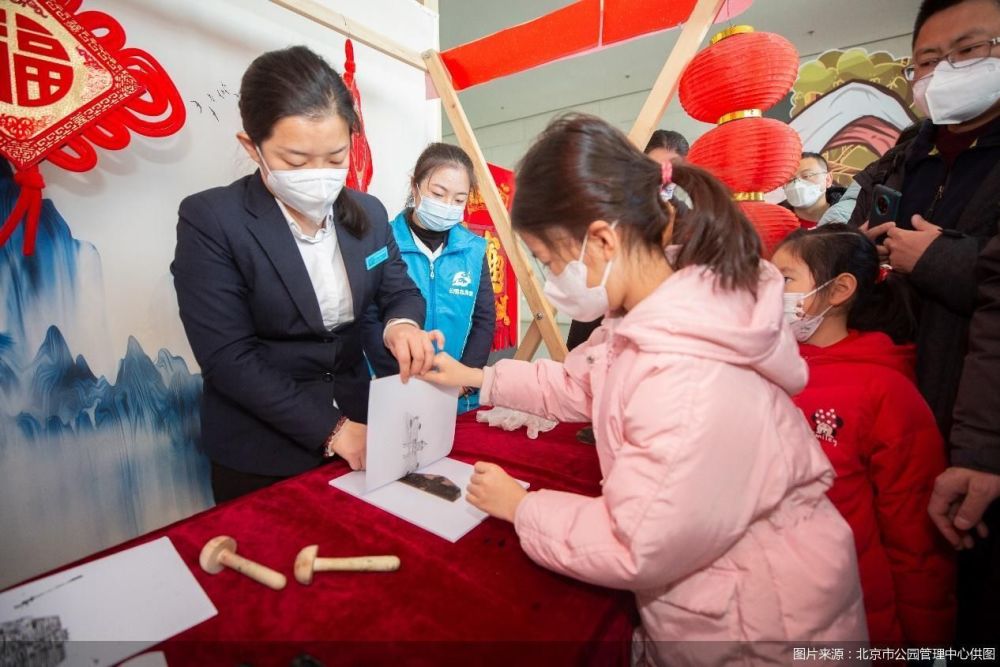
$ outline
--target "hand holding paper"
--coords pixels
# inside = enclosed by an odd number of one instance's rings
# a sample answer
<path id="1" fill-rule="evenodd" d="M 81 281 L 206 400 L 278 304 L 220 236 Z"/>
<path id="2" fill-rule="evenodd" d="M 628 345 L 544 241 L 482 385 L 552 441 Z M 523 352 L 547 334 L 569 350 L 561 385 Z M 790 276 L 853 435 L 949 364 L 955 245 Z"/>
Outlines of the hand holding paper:
<path id="1" fill-rule="evenodd" d="M 474 467 L 474 471 L 467 490 L 467 499 L 472 505 L 494 517 L 513 522 L 517 508 L 527 493 L 526 489 L 517 481 L 509 475 L 499 465 L 483 462 L 477 462 Z"/>
<path id="2" fill-rule="evenodd" d="M 444 335 L 439 331 L 426 332 L 408 323 L 399 323 L 386 330 L 385 341 L 387 347 L 399 363 L 401 381 L 405 384 L 411 375 L 421 375 L 430 370 L 434 362 L 435 344 L 442 348 L 444 344 Z"/>
<path id="3" fill-rule="evenodd" d="M 331 485 L 452 542 L 456 541 L 483 521 L 488 516 L 463 497 L 460 490 L 468 486 L 475 471 L 471 465 L 447 457 L 454 443 L 458 389 L 433 385 L 418 378 L 404 385 L 399 375 L 373 380 L 369 397 L 369 422 L 367 433 L 366 470 L 351 473 L 331 480 Z M 494 478 L 502 490 L 510 483 L 519 484 L 501 471 Z M 502 505 L 513 518 L 513 509 L 509 501 L 513 495 L 508 488 Z M 466 368 L 452 359 L 451 363 L 460 368 Z M 489 489 L 485 496 L 492 498 L 494 494 Z"/>
<path id="4" fill-rule="evenodd" d="M 332 444 L 333 452 L 346 461 L 352 470 L 361 470 L 365 469 L 366 451 L 366 435 L 367 429 L 366 425 L 348 420 L 343 425 L 336 435 Z"/>
<path id="5" fill-rule="evenodd" d="M 471 368 L 462 364 L 445 352 L 440 352 L 434 358 L 432 367 L 421 375 L 424 380 L 443 386 L 461 388 L 468 387 L 481 388 L 483 383 L 484 370 Z"/>

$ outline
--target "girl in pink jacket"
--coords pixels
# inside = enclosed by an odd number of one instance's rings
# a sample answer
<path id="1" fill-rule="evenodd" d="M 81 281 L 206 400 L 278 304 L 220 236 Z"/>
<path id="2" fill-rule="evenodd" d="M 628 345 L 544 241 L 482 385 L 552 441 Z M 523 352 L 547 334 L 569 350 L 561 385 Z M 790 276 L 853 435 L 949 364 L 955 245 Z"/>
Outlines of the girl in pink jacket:
<path id="1" fill-rule="evenodd" d="M 451 386 L 481 386 L 484 402 L 563 421 L 593 422 L 603 479 L 603 494 L 596 498 L 549 490 L 526 492 L 498 466 L 479 462 L 467 492 L 470 502 L 494 516 L 514 522 L 523 550 L 540 565 L 589 583 L 634 591 L 642 619 L 646 655 L 656 663 L 674 665 L 792 663 L 794 647 L 868 641 L 851 530 L 824 494 L 834 480 L 831 467 L 791 397 L 804 387 L 808 372 L 782 315 L 783 276 L 770 264 L 760 260 L 760 240 L 723 185 L 702 170 L 682 165 L 662 168 L 632 146 L 624 135 L 598 118 L 576 115 L 554 121 L 527 153 L 518 172 L 512 219 L 518 233 L 549 274 L 544 291 L 558 310 L 581 322 L 608 315 L 601 327 L 562 362 L 505 360 L 486 370 L 470 369 L 442 353 L 426 379 Z M 843 657 L 855 658 L 853 644 Z"/>

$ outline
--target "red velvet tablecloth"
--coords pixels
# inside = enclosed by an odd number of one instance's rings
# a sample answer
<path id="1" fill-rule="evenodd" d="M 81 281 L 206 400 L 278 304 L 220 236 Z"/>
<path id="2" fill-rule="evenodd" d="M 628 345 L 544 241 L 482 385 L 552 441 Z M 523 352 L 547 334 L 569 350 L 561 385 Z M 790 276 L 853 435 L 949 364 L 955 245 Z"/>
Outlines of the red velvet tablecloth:
<path id="1" fill-rule="evenodd" d="M 349 471 L 339 461 L 207 511 L 99 555 L 167 535 L 219 611 L 217 616 L 160 645 L 169 665 L 289 665 L 298 658 L 299 664 L 350 665 L 626 665 L 635 612 L 631 594 L 589 586 L 553 573 L 534 564 L 521 549 L 512 525 L 490 517 L 454 545 L 328 485 L 329 480 Z M 532 442 L 521 432 L 509 433 L 475 422 L 471 414 L 459 419 L 452 457 L 471 463 L 481 459 L 496 462 L 535 488 L 546 488 L 598 495 L 600 474 L 594 449 L 575 440 L 576 425 L 564 425 Z M 238 541 L 238 553 L 284 573 L 290 582 L 283 591 L 272 591 L 230 570 L 212 576 L 199 569 L 198 558 L 204 542 L 223 533 Z M 320 556 L 396 554 L 403 566 L 395 573 L 318 573 L 308 588 L 295 582 L 291 567 L 300 548 L 318 543 Z"/>

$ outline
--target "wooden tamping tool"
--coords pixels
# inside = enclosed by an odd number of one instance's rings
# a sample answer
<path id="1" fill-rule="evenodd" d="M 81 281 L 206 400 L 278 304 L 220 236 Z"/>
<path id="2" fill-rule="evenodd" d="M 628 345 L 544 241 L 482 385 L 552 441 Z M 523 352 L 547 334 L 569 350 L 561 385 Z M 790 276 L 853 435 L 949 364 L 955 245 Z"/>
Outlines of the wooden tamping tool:
<path id="1" fill-rule="evenodd" d="M 199 559 L 199 563 L 202 569 L 211 574 L 217 574 L 225 568 L 230 568 L 274 590 L 282 590 L 286 585 L 287 581 L 284 575 L 263 565 L 249 560 L 236 554 L 237 544 L 233 538 L 228 536 L 218 536 L 208 541 L 203 548 Z"/>
<path id="2" fill-rule="evenodd" d="M 297 556 L 294 567 L 294 576 L 300 584 L 307 585 L 311 583 L 314 572 L 333 571 L 374 572 L 386 572 L 399 570 L 401 560 L 396 556 L 368 556 L 337 558 L 317 558 L 318 545 L 311 545 L 302 549 Z"/>

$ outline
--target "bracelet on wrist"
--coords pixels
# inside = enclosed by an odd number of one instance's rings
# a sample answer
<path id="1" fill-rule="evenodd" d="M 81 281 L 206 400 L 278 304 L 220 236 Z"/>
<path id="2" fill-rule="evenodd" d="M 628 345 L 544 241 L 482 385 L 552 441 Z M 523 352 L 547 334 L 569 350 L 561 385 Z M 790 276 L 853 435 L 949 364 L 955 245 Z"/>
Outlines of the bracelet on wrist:
<path id="1" fill-rule="evenodd" d="M 325 442 L 324 451 L 324 458 L 332 458 L 335 454 L 333 448 L 334 444 L 344 425 L 349 419 L 345 416 L 341 416 L 328 437 Z"/>

